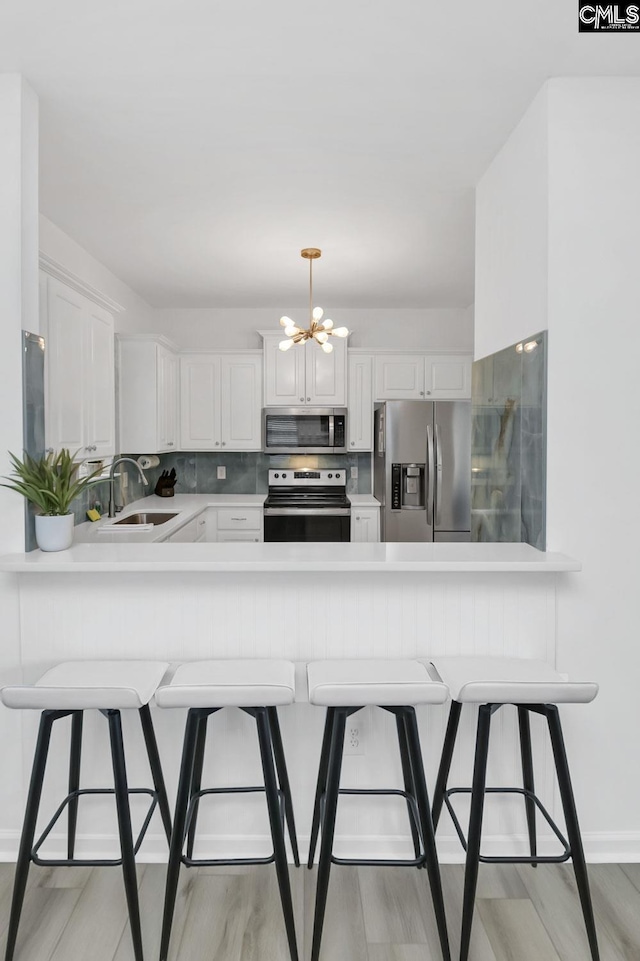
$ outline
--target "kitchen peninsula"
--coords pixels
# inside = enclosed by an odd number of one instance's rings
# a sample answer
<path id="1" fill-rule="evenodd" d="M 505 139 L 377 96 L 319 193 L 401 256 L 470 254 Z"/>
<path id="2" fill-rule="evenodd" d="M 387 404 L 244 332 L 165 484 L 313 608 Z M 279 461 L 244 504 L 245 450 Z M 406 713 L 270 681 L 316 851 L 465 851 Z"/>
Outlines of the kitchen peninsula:
<path id="1" fill-rule="evenodd" d="M 20 598 L 20 642 L 23 677 L 30 682 L 54 662 L 78 658 L 161 658 L 171 662 L 208 658 L 285 657 L 299 663 L 298 697 L 302 699 L 304 662 L 327 657 L 425 657 L 438 654 L 488 654 L 538 657 L 555 662 L 557 582 L 580 570 L 580 564 L 565 555 L 540 552 L 525 544 L 446 544 L 103 543 L 96 534 L 91 543 L 77 543 L 68 552 L 6 555 L 0 559 L 0 569 L 17 579 Z M 308 835 L 322 718 L 303 701 L 282 712 L 283 733 L 291 759 L 291 774 L 302 845 Z M 404 811 L 370 799 L 365 805 L 348 799 L 340 829 L 342 851 L 401 855 L 406 848 Z M 356 753 L 345 758 L 345 781 L 360 787 L 394 783 L 400 778 L 394 745 L 395 727 L 379 711 L 360 714 L 361 741 Z M 221 800 L 203 815 L 203 850 L 239 854 L 267 844 L 267 831 L 258 802 L 249 822 L 229 801 Z M 217 774 L 221 783 L 249 783 L 259 776 L 259 762 L 240 711 L 219 722 L 227 725 L 228 747 Z M 157 712 L 156 721 L 171 794 L 175 787 L 182 731 L 172 712 Z M 440 708 L 419 711 L 425 756 L 431 767 L 439 753 L 447 713 Z M 498 812 L 486 830 L 488 849 L 510 850 L 513 838 L 526 830 L 518 819 Z M 104 822 L 82 839 L 85 851 L 110 849 L 113 830 L 105 811 Z M 516 749 L 495 752 L 503 761 L 498 775 L 506 783 L 520 783 L 519 759 Z M 164 860 L 165 846 L 156 825 L 140 852 L 141 860 Z M 46 796 L 50 802 L 63 789 L 66 761 L 61 755 L 52 765 Z M 449 824 L 442 824 L 442 857 L 459 861 L 461 852 Z M 130 782 L 144 783 L 146 774 L 142 747 L 132 751 Z M 472 737 L 465 737 L 458 762 L 464 783 L 470 773 Z M 29 714 L 24 723 L 24 754 L 31 752 L 37 719 Z M 515 745 L 515 730 L 507 723 L 495 738 Z M 12 856 L 18 840 L 5 835 L 3 857 Z M 550 796 L 550 777 L 543 766 L 539 788 Z M 106 773 L 88 766 L 87 777 L 103 783 Z M 367 756 L 367 743 L 375 744 L 375 759 Z M 101 728 L 86 733 L 97 741 Z"/>

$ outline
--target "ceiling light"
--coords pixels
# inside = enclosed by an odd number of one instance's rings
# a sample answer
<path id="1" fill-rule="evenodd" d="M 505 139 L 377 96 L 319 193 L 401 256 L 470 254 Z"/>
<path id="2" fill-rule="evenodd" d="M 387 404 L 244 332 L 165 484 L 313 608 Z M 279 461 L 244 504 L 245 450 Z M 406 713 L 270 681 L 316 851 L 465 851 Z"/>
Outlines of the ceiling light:
<path id="1" fill-rule="evenodd" d="M 321 250 L 317 248 L 306 248 L 301 251 L 301 256 L 309 261 L 309 294 L 310 310 L 309 327 L 305 329 L 297 326 L 291 318 L 284 316 L 280 318 L 280 324 L 289 339 L 281 341 L 279 345 L 280 350 L 286 351 L 296 344 L 303 344 L 309 340 L 313 340 L 320 345 L 325 353 L 333 352 L 333 346 L 329 341 L 329 336 L 336 336 L 340 338 L 346 338 L 350 331 L 345 327 L 334 328 L 333 321 L 329 319 L 322 320 L 325 311 L 320 307 L 313 307 L 312 265 L 314 260 L 320 258 Z"/>

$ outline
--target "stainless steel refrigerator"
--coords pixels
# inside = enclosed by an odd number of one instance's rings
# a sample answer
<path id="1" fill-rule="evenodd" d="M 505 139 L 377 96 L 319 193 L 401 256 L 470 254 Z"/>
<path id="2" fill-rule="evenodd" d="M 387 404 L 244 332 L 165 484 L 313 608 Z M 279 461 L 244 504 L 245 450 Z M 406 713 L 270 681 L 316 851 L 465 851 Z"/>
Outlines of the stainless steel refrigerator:
<path id="1" fill-rule="evenodd" d="M 470 541 L 471 439 L 471 403 L 467 401 L 389 401 L 376 407 L 374 446 L 374 495 L 381 503 L 381 539 L 388 542 L 425 542 Z"/>

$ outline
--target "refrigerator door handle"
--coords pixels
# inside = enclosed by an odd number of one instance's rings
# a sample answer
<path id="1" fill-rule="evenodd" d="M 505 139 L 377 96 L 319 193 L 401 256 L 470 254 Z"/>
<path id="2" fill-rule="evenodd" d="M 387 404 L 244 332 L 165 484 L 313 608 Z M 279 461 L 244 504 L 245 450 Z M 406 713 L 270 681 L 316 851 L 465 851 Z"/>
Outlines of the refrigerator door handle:
<path id="1" fill-rule="evenodd" d="M 434 488 L 435 482 L 434 459 L 434 444 L 431 426 L 427 426 L 427 468 L 428 474 L 426 482 L 427 486 L 426 496 L 427 504 L 427 524 L 433 527 L 434 515 Z"/>
<path id="2" fill-rule="evenodd" d="M 378 445 L 378 453 L 380 457 L 386 453 L 385 419 L 385 411 L 383 407 L 380 411 L 379 420 Z"/>
<path id="3" fill-rule="evenodd" d="M 434 485 L 434 503 L 435 517 L 434 526 L 439 526 L 441 522 L 441 500 L 442 478 L 442 464 L 439 425 L 435 424 L 435 436 L 434 445 L 435 449 L 434 456 L 435 462 Z"/>

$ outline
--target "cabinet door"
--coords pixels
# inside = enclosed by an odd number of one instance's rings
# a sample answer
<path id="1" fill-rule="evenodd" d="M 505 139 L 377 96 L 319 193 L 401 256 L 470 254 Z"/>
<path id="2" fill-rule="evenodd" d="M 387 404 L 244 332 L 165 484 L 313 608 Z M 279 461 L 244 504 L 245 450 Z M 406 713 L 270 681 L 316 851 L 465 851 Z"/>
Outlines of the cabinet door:
<path id="1" fill-rule="evenodd" d="M 89 311 L 87 319 L 87 353 L 84 368 L 84 404 L 87 416 L 85 429 L 86 447 L 90 447 L 93 458 L 111 456 L 116 453 L 115 428 L 115 356 L 114 325 L 112 315 L 96 306 L 89 305 Z"/>
<path id="2" fill-rule="evenodd" d="M 220 409 L 220 355 L 202 354 L 202 355 L 181 357 L 180 366 L 181 426 L 181 450 L 215 450 L 221 447 Z"/>
<path id="3" fill-rule="evenodd" d="M 262 450 L 261 435 L 262 361 L 261 356 L 221 355 L 221 446 L 231 450 Z"/>
<path id="4" fill-rule="evenodd" d="M 344 407 L 346 403 L 346 373 L 347 343 L 346 339 L 332 338 L 333 351 L 327 355 L 316 342 L 308 342 L 302 347 L 294 347 L 289 352 L 299 351 L 305 355 L 306 380 L 305 403 L 310 406 L 327 407 Z"/>
<path id="5" fill-rule="evenodd" d="M 423 354 L 398 354 L 394 355 L 378 355 L 375 360 L 376 376 L 376 399 L 380 400 L 405 399 L 422 399 L 425 395 L 425 363 Z"/>
<path id="6" fill-rule="evenodd" d="M 87 414 L 83 397 L 85 343 L 87 335 L 86 322 L 86 301 L 80 294 L 53 278 L 47 278 L 47 286 L 45 335 L 46 339 L 46 400 L 45 411 L 47 447 L 57 451 L 62 448 L 67 448 L 73 453 L 79 451 L 81 456 L 88 456 L 85 423 Z"/>
<path id="7" fill-rule="evenodd" d="M 471 397 L 471 357 L 456 355 L 441 355 L 439 356 L 427 356 L 425 363 L 425 393 L 433 399 L 467 399 Z"/>
<path id="8" fill-rule="evenodd" d="M 351 523 L 351 541 L 362 543 L 374 543 L 379 542 L 379 509 L 364 509 L 352 508 Z"/>
<path id="9" fill-rule="evenodd" d="M 268 407 L 281 406 L 290 406 L 297 407 L 305 404 L 305 347 L 295 346 L 285 352 L 279 350 L 278 345 L 285 335 L 276 334 L 273 338 L 269 336 L 264 338 L 264 406 Z"/>
<path id="10" fill-rule="evenodd" d="M 177 397 L 178 363 L 177 356 L 164 347 L 157 345 L 157 411 L 158 433 L 158 450 L 174 450 L 178 448 L 177 431 Z"/>
<path id="11" fill-rule="evenodd" d="M 348 366 L 348 446 L 350 450 L 373 450 L 373 391 L 372 372 L 373 360 L 372 356 L 356 355 L 350 355 Z"/>
<path id="12" fill-rule="evenodd" d="M 194 518 L 187 524 L 171 535 L 168 539 L 169 542 L 178 543 L 193 543 L 199 540 L 200 531 L 199 524 L 199 518 Z"/>

